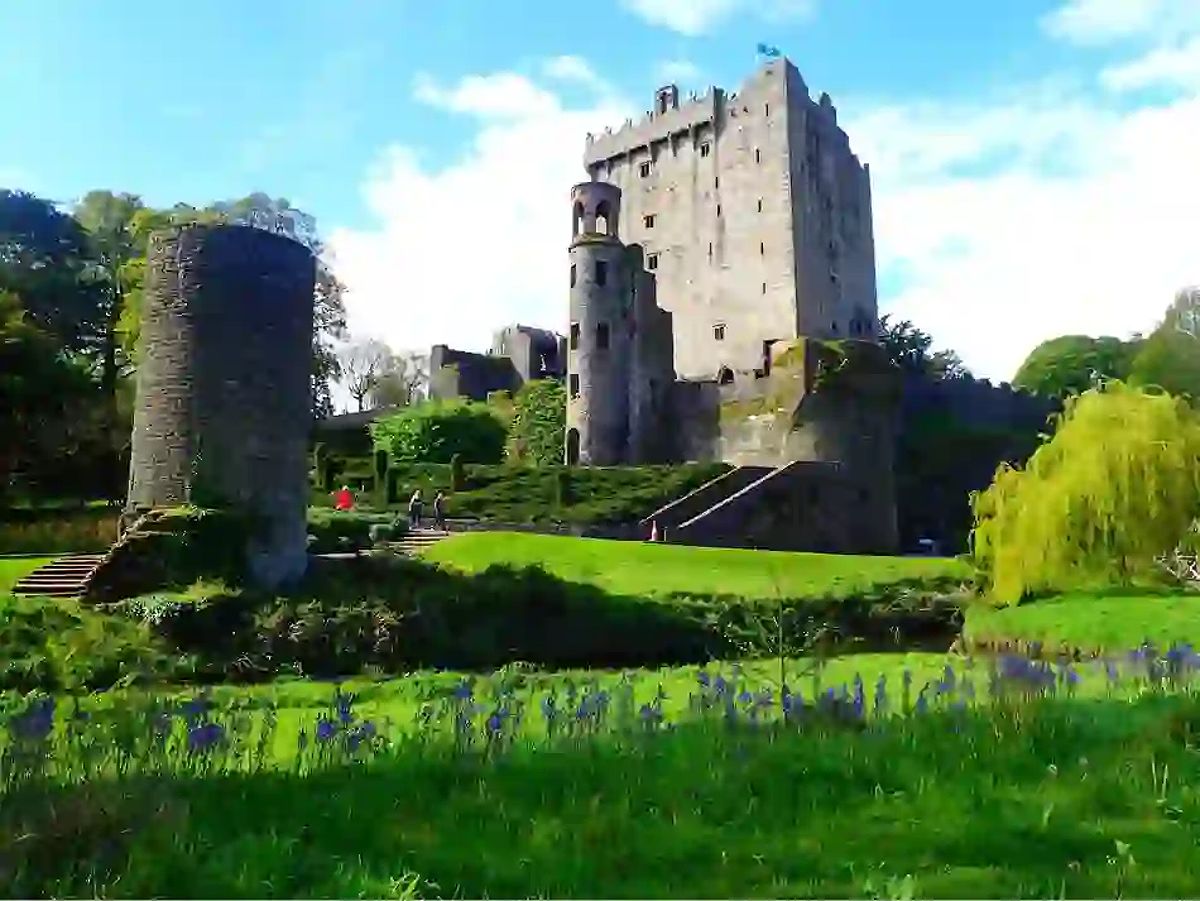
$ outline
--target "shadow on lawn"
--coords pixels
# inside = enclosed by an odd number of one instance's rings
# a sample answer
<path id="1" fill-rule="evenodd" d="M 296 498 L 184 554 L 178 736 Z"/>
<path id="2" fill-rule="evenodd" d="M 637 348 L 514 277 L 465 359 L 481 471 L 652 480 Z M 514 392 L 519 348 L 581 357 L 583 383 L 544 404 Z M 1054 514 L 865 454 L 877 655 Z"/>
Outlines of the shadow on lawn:
<path id="1" fill-rule="evenodd" d="M 199 677 L 251 680 L 288 672 L 319 677 L 355 674 L 372 670 L 395 673 L 421 668 L 489 670 L 518 661 L 552 668 L 620 668 L 697 663 L 739 655 L 771 655 L 779 652 L 781 612 L 784 652 L 799 653 L 819 642 L 825 650 L 912 650 L 915 646 L 946 651 L 958 629 L 958 598 L 910 586 L 896 586 L 877 596 L 846 600 L 791 598 L 775 603 L 729 596 L 683 595 L 643 598 L 611 594 L 593 585 L 565 581 L 538 568 L 492 567 L 478 574 L 462 574 L 404 558 L 363 557 L 345 560 L 317 560 L 306 583 L 285 595 L 265 596 L 246 591 L 219 594 L 197 601 L 141 599 L 113 604 L 107 609 L 144 620 L 178 650 L 198 655 L 205 662 Z"/>

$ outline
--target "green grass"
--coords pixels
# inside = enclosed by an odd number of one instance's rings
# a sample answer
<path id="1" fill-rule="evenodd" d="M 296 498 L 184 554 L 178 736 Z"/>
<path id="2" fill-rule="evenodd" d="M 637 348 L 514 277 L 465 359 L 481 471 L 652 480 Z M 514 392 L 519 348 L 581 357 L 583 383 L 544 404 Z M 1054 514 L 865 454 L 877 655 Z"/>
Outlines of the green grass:
<path id="1" fill-rule="evenodd" d="M 1188 897 L 1200 886 L 1199 756 L 1195 752 L 1200 703 L 1192 692 L 1150 694 L 1133 686 L 1130 691 L 1090 700 L 1033 700 L 873 721 L 864 731 L 821 720 L 801 731 L 728 727 L 717 712 L 678 720 L 673 730 L 648 734 L 632 720 L 616 720 L 592 738 L 548 740 L 526 730 L 500 755 L 453 751 L 445 723 L 352 761 L 337 754 L 323 766 L 312 756 L 283 764 L 278 753 L 256 766 L 252 727 L 240 753 L 153 752 L 140 693 L 120 692 L 91 701 L 94 747 L 76 739 L 74 759 L 52 758 L 74 773 L 127 761 L 123 778 L 68 779 L 65 790 L 29 778 L 0 784 L 0 854 L 13 863 L 11 893 L 24 896 L 185 897 Z M 295 749 L 296 726 L 313 723 L 331 686 L 281 683 L 248 691 L 259 703 L 272 696 L 283 705 L 275 747 Z M 443 673 L 365 686 L 355 712 L 372 716 L 402 695 L 406 709 L 455 677 Z M 694 669 L 664 674 L 669 697 L 695 687 Z M 214 718 L 232 725 L 236 714 L 218 709 Z M 142 775 L 153 760 L 167 767 L 157 775 Z M 898 661 L 873 661 L 895 676 Z M 649 689 L 657 674 L 642 673 L 640 685 Z M 908 660 L 933 669 L 942 660 Z M 236 699 L 221 689 L 218 704 Z"/>
<path id="2" fill-rule="evenodd" d="M 1160 647 L 1185 642 L 1200 646 L 1200 594 L 1158 594 L 1154 595 L 1072 595 L 1043 599 L 1013 607 L 993 607 L 982 603 L 969 608 L 966 613 L 963 634 L 966 641 L 982 646 L 1038 642 L 1050 649 L 1061 647 L 1089 652 L 1123 652 L 1149 641 Z"/>
<path id="3" fill-rule="evenodd" d="M 20 579 L 53 561 L 54 557 L 22 557 L 18 558 L 0 558 L 0 595 L 10 592 L 15 585 Z"/>
<path id="4" fill-rule="evenodd" d="M 613 593 L 640 596 L 688 593 L 770 599 L 777 597 L 850 597 L 857 593 L 908 580 L 969 579 L 969 569 L 957 559 L 878 557 L 688 547 L 675 545 L 494 532 L 455 535 L 431 547 L 423 558 L 464 572 L 479 572 L 493 565 L 538 566 L 564 580 L 595 585 Z"/>

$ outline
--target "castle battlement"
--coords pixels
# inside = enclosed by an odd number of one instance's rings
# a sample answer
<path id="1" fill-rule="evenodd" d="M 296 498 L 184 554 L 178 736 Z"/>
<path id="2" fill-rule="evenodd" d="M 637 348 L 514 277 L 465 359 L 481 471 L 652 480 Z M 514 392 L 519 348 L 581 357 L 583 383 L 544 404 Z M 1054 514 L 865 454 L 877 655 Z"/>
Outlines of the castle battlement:
<path id="1" fill-rule="evenodd" d="M 719 88 L 710 87 L 702 96 L 691 95 L 685 102 L 661 111 L 649 111 L 637 121 L 629 119 L 615 131 L 609 128 L 603 134 L 587 134 L 584 162 L 585 168 L 625 154 L 632 150 L 665 140 L 674 135 L 686 133 L 704 125 L 714 125 L 725 93 Z"/>

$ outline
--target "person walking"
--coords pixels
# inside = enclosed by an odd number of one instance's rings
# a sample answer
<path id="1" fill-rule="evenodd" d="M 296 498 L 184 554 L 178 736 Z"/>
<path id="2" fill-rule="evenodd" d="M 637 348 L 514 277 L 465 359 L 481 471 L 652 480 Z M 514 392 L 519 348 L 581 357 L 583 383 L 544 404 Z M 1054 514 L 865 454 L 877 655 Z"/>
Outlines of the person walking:
<path id="1" fill-rule="evenodd" d="M 350 511 L 353 507 L 353 495 L 347 485 L 343 485 L 339 491 L 335 494 L 335 509 L 339 511 Z"/>
<path id="2" fill-rule="evenodd" d="M 410 499 L 408 508 L 410 528 L 418 528 L 420 525 L 423 503 L 420 489 L 418 488 L 414 492 Z"/>
<path id="3" fill-rule="evenodd" d="M 433 511 L 435 522 L 435 528 L 441 531 L 447 531 L 445 515 L 445 497 L 443 492 L 439 490 L 436 494 L 433 503 Z"/>

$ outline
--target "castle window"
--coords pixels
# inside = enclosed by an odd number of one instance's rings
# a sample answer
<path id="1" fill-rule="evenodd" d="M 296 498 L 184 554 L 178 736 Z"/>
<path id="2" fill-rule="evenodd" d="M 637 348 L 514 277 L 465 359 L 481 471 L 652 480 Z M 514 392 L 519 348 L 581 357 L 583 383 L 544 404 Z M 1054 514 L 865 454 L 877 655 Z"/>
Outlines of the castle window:
<path id="1" fill-rule="evenodd" d="M 574 205 L 573 210 L 573 222 L 572 226 L 573 232 L 573 236 L 577 236 L 582 229 L 584 212 L 582 203 L 577 201 Z"/>
<path id="2" fill-rule="evenodd" d="M 714 189 L 719 189 L 720 185 L 720 181 L 719 176 L 714 178 Z"/>
<path id="3" fill-rule="evenodd" d="M 642 162 L 639 167 L 639 173 L 641 178 L 647 178 L 651 173 L 651 162 Z"/>
<path id="4" fill-rule="evenodd" d="M 580 327 L 578 323 L 571 323 L 570 328 L 569 345 L 569 349 L 573 350 L 578 349 L 580 333 Z"/>
<path id="5" fill-rule="evenodd" d="M 575 287 L 577 278 L 577 268 L 575 264 L 572 264 L 570 268 L 570 287 Z"/>
<path id="6" fill-rule="evenodd" d="M 701 158 L 705 158 L 709 156 L 711 148 L 711 144 L 709 142 L 705 142 L 700 145 L 700 154 Z"/>
<path id="7" fill-rule="evenodd" d="M 580 393 L 579 374 L 571 374 L 569 377 L 569 392 L 571 398 L 578 398 Z"/>
<path id="8" fill-rule="evenodd" d="M 764 242 L 760 242 L 760 256 L 765 254 L 765 244 Z"/>
<path id="9" fill-rule="evenodd" d="M 717 204 L 716 209 L 716 215 L 719 219 L 720 218 L 722 213 L 722 208 L 720 204 Z"/>
<path id="10" fill-rule="evenodd" d="M 708 248 L 708 256 L 711 258 L 713 255 L 713 244 L 709 241 Z"/>
<path id="11" fill-rule="evenodd" d="M 770 108 L 769 104 L 765 104 L 764 107 L 764 114 L 765 116 L 769 116 L 770 112 Z"/>
<path id="12" fill-rule="evenodd" d="M 763 210 L 763 202 L 762 198 L 758 198 L 757 203 L 757 212 L 761 213 Z"/>
<path id="13" fill-rule="evenodd" d="M 760 149 L 756 148 L 755 151 L 755 163 L 761 163 L 761 153 Z"/>
<path id="14" fill-rule="evenodd" d="M 713 330 L 713 336 L 715 341 L 723 341 L 725 337 L 726 326 L 723 323 L 714 325 Z"/>
<path id="15" fill-rule="evenodd" d="M 601 350 L 608 349 L 609 345 L 609 328 L 608 323 L 597 323 L 596 336 L 596 347 Z"/>
<path id="16" fill-rule="evenodd" d="M 595 266 L 595 282 L 597 286 L 605 286 L 607 281 L 607 262 L 603 261 L 596 261 Z"/>
<path id="17" fill-rule="evenodd" d="M 647 268 L 650 270 L 656 270 L 658 267 L 659 259 L 659 255 L 655 253 L 656 254 L 650 254 L 647 259 Z"/>
<path id="18" fill-rule="evenodd" d="M 610 208 L 607 201 L 602 201 L 596 206 L 595 219 L 596 224 L 595 229 L 598 234 L 607 235 L 609 231 Z"/>
<path id="19" fill-rule="evenodd" d="M 651 214 L 643 217 L 643 223 L 646 228 L 654 228 L 655 224 L 655 215 Z"/>
<path id="20" fill-rule="evenodd" d="M 764 281 L 761 286 L 761 293 L 765 295 L 767 289 L 767 285 Z"/>
<path id="21" fill-rule="evenodd" d="M 725 365 L 719 368 L 717 380 L 719 385 L 725 385 L 732 384 L 734 380 L 734 375 L 731 369 Z"/>

